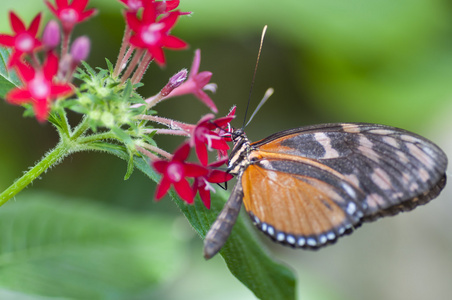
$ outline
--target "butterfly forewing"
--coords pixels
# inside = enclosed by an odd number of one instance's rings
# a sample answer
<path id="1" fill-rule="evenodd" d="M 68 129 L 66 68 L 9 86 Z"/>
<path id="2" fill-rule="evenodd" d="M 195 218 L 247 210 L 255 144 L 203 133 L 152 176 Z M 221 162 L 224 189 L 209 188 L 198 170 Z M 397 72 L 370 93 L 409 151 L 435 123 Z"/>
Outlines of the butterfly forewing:
<path id="1" fill-rule="evenodd" d="M 260 229 L 277 241 L 295 246 L 316 248 L 334 240 L 365 221 L 371 221 L 381 216 L 395 214 L 400 211 L 409 210 L 437 196 L 445 183 L 446 156 L 437 146 L 422 137 L 404 130 L 382 125 L 359 123 L 325 124 L 284 131 L 252 144 L 249 156 L 250 164 L 245 166 L 241 180 L 244 192 L 244 202 L 247 210 Z"/>

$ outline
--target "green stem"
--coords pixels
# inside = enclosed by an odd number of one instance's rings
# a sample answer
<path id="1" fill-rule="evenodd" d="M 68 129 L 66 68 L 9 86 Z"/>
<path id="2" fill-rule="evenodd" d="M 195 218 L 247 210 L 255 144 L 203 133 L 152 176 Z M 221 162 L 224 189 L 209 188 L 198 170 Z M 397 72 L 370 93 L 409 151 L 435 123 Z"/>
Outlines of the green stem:
<path id="1" fill-rule="evenodd" d="M 48 170 L 48 168 L 56 164 L 60 160 L 71 152 L 71 148 L 64 142 L 60 142 L 56 147 L 45 155 L 42 160 L 20 178 L 16 181 L 4 191 L 0 195 L 0 206 L 4 204 L 13 197 L 44 172 Z"/>
<path id="2" fill-rule="evenodd" d="M 90 126 L 88 120 L 89 120 L 88 117 L 84 116 L 84 117 L 82 120 L 74 130 L 71 136 L 71 140 L 75 140 L 81 136 L 83 134 L 84 134 L 89 127 Z"/>

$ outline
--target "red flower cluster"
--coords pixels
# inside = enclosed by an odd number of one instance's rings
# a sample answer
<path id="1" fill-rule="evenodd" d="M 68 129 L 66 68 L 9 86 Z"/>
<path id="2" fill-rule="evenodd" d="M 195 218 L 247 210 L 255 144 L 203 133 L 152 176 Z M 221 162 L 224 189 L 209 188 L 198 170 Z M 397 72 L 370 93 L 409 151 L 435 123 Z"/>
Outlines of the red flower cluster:
<path id="1" fill-rule="evenodd" d="M 130 44 L 141 49 L 145 49 L 160 66 L 165 65 L 165 58 L 163 48 L 175 49 L 183 49 L 187 47 L 187 43 L 174 36 L 170 35 L 170 31 L 175 25 L 180 15 L 185 14 L 178 11 L 172 11 L 179 5 L 179 1 L 163 1 L 157 2 L 153 0 L 146 1 L 142 0 L 119 0 L 127 5 L 126 18 L 127 24 L 134 33 L 130 38 Z M 138 9 L 143 8 L 140 19 Z"/>
<path id="2" fill-rule="evenodd" d="M 16 14 L 10 11 L 10 20 L 14 35 L 0 35 L 0 44 L 12 48 L 13 52 L 8 62 L 10 69 L 14 66 L 25 86 L 15 88 L 5 95 L 6 100 L 12 104 L 21 105 L 25 103 L 32 103 L 37 120 L 42 122 L 47 119 L 50 109 L 50 102 L 60 97 L 69 95 L 72 91 L 72 87 L 68 83 L 56 82 L 55 78 L 57 74 L 59 65 L 59 61 L 56 55 L 51 51 L 47 51 L 45 62 L 41 64 L 38 59 L 36 54 L 42 47 L 43 42 L 36 37 L 39 27 L 42 14 L 38 14 L 33 20 L 28 29 Z"/>
<path id="3" fill-rule="evenodd" d="M 230 180 L 234 177 L 227 172 L 217 169 L 228 161 L 227 152 L 229 147 L 226 141 L 230 140 L 230 123 L 234 117 L 235 108 L 225 117 L 220 118 L 213 120 L 214 116 L 211 114 L 205 116 L 195 125 L 188 126 L 190 133 L 190 140 L 182 144 L 175 152 L 170 161 L 162 160 L 156 160 L 151 163 L 155 170 L 163 175 L 162 179 L 157 188 L 156 197 L 157 200 L 161 199 L 167 192 L 172 184 L 181 198 L 188 203 L 192 205 L 195 194 L 198 192 L 205 206 L 210 209 L 210 191 L 215 191 L 209 183 L 222 183 Z M 194 164 L 185 162 L 189 155 L 190 150 L 190 146 L 195 148 L 197 157 L 201 164 Z M 208 154 L 207 150 L 218 149 L 219 159 L 212 163 L 208 164 Z M 190 187 L 186 177 L 195 178 L 192 187 Z"/>
<path id="4" fill-rule="evenodd" d="M 37 120 L 41 122 L 46 120 L 48 116 L 50 108 L 50 101 L 62 96 L 68 95 L 72 93 L 72 87 L 66 83 L 56 83 L 52 80 L 58 71 L 58 58 L 54 53 L 50 52 L 41 68 L 35 69 L 21 62 L 15 64 L 24 83 L 24 87 L 19 87 L 12 90 L 6 95 L 6 100 L 13 104 L 20 105 L 26 103 L 32 103 Z"/>
<path id="5" fill-rule="evenodd" d="M 84 21 L 95 13 L 95 9 L 85 10 L 89 0 L 74 0 L 69 4 L 68 0 L 56 0 L 55 6 L 46 0 L 46 4 L 63 26 L 62 63 L 53 51 L 60 43 L 61 38 L 58 24 L 51 19 L 46 27 L 40 40 L 37 36 L 42 14 L 38 14 L 27 28 L 22 20 L 13 11 L 9 14 L 13 35 L 0 34 L 0 45 L 12 48 L 12 54 L 8 62 L 8 67 L 16 69 L 23 83 L 22 87 L 13 88 L 5 97 L 8 102 L 18 105 L 28 103 L 32 104 L 37 119 L 41 122 L 45 121 L 49 115 L 51 102 L 58 98 L 67 96 L 73 92 L 72 87 L 69 82 L 74 71 L 80 61 L 86 59 L 89 52 L 90 44 L 88 37 L 80 37 L 75 39 L 70 53 L 68 53 L 69 37 L 75 25 Z M 43 55 L 37 55 L 39 51 L 43 51 Z M 44 62 L 39 61 L 42 56 Z"/>

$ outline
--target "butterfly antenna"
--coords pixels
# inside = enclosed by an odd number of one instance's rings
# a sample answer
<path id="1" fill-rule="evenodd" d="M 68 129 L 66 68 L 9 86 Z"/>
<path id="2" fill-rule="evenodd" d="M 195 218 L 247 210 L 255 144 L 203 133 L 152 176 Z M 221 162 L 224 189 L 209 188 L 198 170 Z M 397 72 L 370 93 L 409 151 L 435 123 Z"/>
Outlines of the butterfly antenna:
<path id="1" fill-rule="evenodd" d="M 248 125 L 252 120 L 261 107 L 262 107 L 272 94 L 273 94 L 274 90 L 273 88 L 268 88 L 259 104 L 254 111 L 252 115 L 246 124 L 245 127 L 248 126 Z"/>
<path id="2" fill-rule="evenodd" d="M 245 115 L 242 128 L 243 129 L 245 128 L 246 118 L 248 111 L 250 103 L 251 96 L 255 80 L 257 69 L 259 62 L 261 52 L 262 48 L 263 42 L 267 28 L 267 25 L 265 25 L 262 32 L 260 44 L 258 54 L 256 63 L 252 80 L 250 89 L 248 101 L 245 112 Z"/>

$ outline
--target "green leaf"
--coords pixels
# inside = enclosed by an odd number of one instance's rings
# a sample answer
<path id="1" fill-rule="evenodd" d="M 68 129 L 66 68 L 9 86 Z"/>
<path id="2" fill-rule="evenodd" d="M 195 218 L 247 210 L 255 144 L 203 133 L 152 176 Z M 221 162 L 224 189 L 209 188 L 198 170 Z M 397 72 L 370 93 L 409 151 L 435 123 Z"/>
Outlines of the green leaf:
<path id="1" fill-rule="evenodd" d="M 20 201 L 7 203 L 0 211 L 0 286 L 5 289 L 30 294 L 51 297 L 63 297 L 68 299 L 151 299 L 153 290 L 180 274 L 186 251 L 181 243 L 172 234 L 171 229 L 173 220 L 160 215 L 142 214 L 117 210 L 104 206 L 100 206 L 80 199 L 69 201 L 51 194 L 37 193 L 25 193 L 20 195 Z"/>
<path id="2" fill-rule="evenodd" d="M 277 299 L 284 300 L 295 299 L 295 287 L 296 283 L 295 276 L 289 268 L 278 263 L 273 260 L 248 227 L 243 214 L 241 214 L 226 244 L 220 252 L 232 274 L 246 286 L 260 299 Z M 196 199 L 194 205 L 188 205 L 180 199 L 175 193 L 171 191 L 170 195 L 179 207 L 198 234 L 203 238 L 221 210 L 227 197 L 227 193 L 219 191 L 212 197 L 211 210 L 206 209 L 199 198 Z M 134 161 L 135 166 L 152 180 L 158 183 L 159 177 L 151 167 L 147 161 L 142 158 L 135 158 Z M 98 150 L 106 151 L 123 159 L 127 159 L 128 156 L 125 151 L 115 145 L 99 144 Z"/>
<path id="3" fill-rule="evenodd" d="M 5 99 L 5 95 L 13 88 L 21 85 L 21 81 L 13 70 L 8 70 L 7 66 L 7 62 L 10 55 L 10 53 L 6 48 L 0 47 L 0 97 Z"/>
<path id="4" fill-rule="evenodd" d="M 114 69 L 113 65 L 109 59 L 105 58 L 107 66 L 108 69 L 110 74 L 113 74 L 114 70 Z"/>

